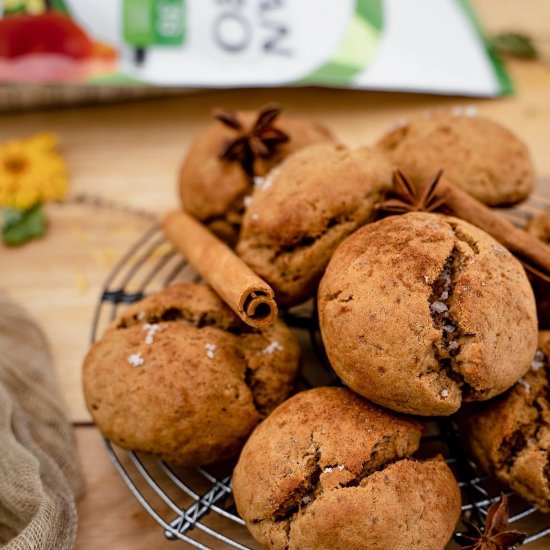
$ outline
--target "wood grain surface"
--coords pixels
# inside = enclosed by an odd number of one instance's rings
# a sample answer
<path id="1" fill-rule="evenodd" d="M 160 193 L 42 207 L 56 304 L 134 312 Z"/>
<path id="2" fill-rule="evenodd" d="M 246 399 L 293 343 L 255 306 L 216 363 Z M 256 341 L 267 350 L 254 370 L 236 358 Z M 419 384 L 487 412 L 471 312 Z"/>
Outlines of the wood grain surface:
<path id="1" fill-rule="evenodd" d="M 208 120 L 211 106 L 220 105 L 237 108 L 254 107 L 273 100 L 281 101 L 287 112 L 317 117 L 330 126 L 343 142 L 352 145 L 371 143 L 398 118 L 441 107 L 474 105 L 480 114 L 495 118 L 516 131 L 531 148 L 540 181 L 550 181 L 550 157 L 548 145 L 550 114 L 550 57 L 539 61 L 510 61 L 507 66 L 517 87 L 516 96 L 490 100 L 478 100 L 453 97 L 315 89 L 238 90 L 209 92 L 181 97 L 98 107 L 47 111 L 0 116 L 0 140 L 25 136 L 42 131 L 53 131 L 59 134 L 71 173 L 71 198 L 66 203 L 47 207 L 50 226 L 47 238 L 17 249 L 0 248 L 0 285 L 26 306 L 47 331 L 55 358 L 58 377 L 76 429 L 82 465 L 88 484 L 88 494 L 79 505 L 80 527 L 77 547 L 84 550 L 100 548 L 135 549 L 187 547 L 183 544 L 165 541 L 161 531 L 132 498 L 111 465 L 95 428 L 85 425 L 90 420 L 82 399 L 80 368 L 89 343 L 91 319 L 103 280 L 126 249 L 149 226 L 151 218 L 177 206 L 176 180 L 179 164 L 193 136 Z M 546 0 L 476 0 L 474 4 L 488 30 L 525 30 L 550 42 L 550 3 Z M 535 550 L 548 547 L 544 544 L 529 546 Z"/>

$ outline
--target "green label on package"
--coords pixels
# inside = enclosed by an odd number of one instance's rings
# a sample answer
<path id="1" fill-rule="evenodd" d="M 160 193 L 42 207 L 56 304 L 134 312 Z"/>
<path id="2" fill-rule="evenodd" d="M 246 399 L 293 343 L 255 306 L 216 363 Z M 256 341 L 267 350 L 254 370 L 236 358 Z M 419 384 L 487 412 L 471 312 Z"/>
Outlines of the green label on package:
<path id="1" fill-rule="evenodd" d="M 181 46 L 184 41 L 184 0 L 123 0 L 123 36 L 127 44 L 137 47 L 160 46 Z"/>

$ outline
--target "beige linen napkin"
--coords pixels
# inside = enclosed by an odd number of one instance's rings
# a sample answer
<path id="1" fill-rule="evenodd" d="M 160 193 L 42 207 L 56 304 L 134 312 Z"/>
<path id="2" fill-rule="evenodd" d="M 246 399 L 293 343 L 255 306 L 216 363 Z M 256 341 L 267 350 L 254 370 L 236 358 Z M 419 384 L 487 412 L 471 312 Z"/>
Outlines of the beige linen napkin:
<path id="1" fill-rule="evenodd" d="M 10 550 L 45 549 L 60 550 L 72 548 L 76 533 L 77 520 L 75 499 L 83 493 L 83 482 L 79 469 L 72 429 L 67 419 L 55 379 L 47 343 L 41 331 L 23 310 L 15 304 L 0 289 L 0 545 Z"/>

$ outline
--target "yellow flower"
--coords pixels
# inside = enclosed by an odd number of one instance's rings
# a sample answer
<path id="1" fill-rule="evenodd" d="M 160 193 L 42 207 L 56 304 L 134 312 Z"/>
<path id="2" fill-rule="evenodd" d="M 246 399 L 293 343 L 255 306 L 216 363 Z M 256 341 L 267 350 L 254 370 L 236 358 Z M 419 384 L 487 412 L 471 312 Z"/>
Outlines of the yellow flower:
<path id="1" fill-rule="evenodd" d="M 39 14 L 45 12 L 46 8 L 44 0 L 4 0 L 4 11 L 8 13 L 15 11 L 23 11 L 27 13 L 34 14 Z"/>
<path id="2" fill-rule="evenodd" d="M 12 11 L 23 7 L 24 1 L 22 0 L 4 0 L 4 9 L 7 11 Z"/>
<path id="3" fill-rule="evenodd" d="M 60 200 L 65 196 L 68 186 L 68 175 L 66 163 L 57 150 L 58 140 L 54 134 L 39 134 L 24 140 L 10 140 L 0 146 L 0 206 L 17 208 L 25 210 L 38 203 Z"/>

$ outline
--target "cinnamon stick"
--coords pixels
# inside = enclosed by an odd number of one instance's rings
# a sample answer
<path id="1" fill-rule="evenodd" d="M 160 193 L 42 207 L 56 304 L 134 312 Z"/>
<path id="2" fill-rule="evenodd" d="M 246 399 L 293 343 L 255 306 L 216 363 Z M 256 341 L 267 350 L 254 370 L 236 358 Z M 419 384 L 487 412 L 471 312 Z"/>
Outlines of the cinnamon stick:
<path id="1" fill-rule="evenodd" d="M 273 323 L 277 316 L 277 306 L 272 288 L 251 270 L 230 248 L 221 241 L 202 224 L 183 211 L 168 213 L 163 223 L 163 230 L 166 236 L 187 259 L 221 297 L 245 323 L 256 328 L 263 327 Z"/>
<path id="2" fill-rule="evenodd" d="M 526 268 L 545 280 L 550 281 L 550 248 L 527 232 L 514 226 L 508 219 L 494 211 L 442 176 L 438 185 L 438 196 L 444 198 L 444 206 L 450 210 L 453 215 L 471 223 L 493 236 L 500 243 L 507 248 L 523 262 Z"/>

